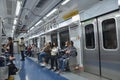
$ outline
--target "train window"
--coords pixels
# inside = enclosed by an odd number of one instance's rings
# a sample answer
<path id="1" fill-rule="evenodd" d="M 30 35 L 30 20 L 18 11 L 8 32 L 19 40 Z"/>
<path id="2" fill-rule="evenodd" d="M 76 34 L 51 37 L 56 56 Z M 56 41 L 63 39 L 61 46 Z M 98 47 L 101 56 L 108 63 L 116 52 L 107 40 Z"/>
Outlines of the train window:
<path id="1" fill-rule="evenodd" d="M 45 43 L 45 37 L 41 37 L 40 40 L 40 46 L 41 48 L 44 47 Z"/>
<path id="2" fill-rule="evenodd" d="M 95 48 L 95 44 L 94 33 L 94 28 L 93 24 L 88 24 L 90 25 L 86 25 L 85 28 L 85 36 L 86 40 L 85 38 L 86 42 L 86 48 L 91 49 Z"/>
<path id="3" fill-rule="evenodd" d="M 65 42 L 70 40 L 69 37 L 69 30 L 64 31 L 60 32 L 60 46 L 62 50 L 65 46 Z"/>
<path id="4" fill-rule="evenodd" d="M 52 44 L 54 41 L 57 45 L 57 32 L 56 34 L 52 34 L 51 37 Z"/>
<path id="5" fill-rule="evenodd" d="M 105 49 L 116 49 L 117 47 L 117 40 L 116 27 L 115 19 L 111 18 L 113 19 L 104 20 L 102 23 L 102 27 L 103 39 L 103 45 Z"/>

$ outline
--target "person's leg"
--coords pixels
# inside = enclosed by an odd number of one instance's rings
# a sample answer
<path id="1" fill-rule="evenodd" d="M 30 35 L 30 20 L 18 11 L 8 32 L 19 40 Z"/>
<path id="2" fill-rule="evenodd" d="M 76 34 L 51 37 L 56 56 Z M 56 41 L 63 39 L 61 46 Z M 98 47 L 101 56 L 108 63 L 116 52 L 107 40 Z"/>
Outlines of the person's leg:
<path id="1" fill-rule="evenodd" d="M 62 64 L 62 71 L 64 71 L 66 62 L 64 58 L 62 61 L 63 61 Z"/>
<path id="2" fill-rule="evenodd" d="M 24 57 L 24 51 L 21 51 L 21 57 L 22 59 L 20 60 L 25 60 Z"/>
<path id="3" fill-rule="evenodd" d="M 58 60 L 56 56 L 55 55 L 55 59 L 54 62 L 55 60 L 55 64 L 56 68 L 55 71 L 58 70 Z"/>
<path id="4" fill-rule="evenodd" d="M 45 52 L 41 52 L 39 56 L 39 62 L 42 63 L 43 62 L 43 58 L 45 58 L 46 54 Z"/>
<path id="5" fill-rule="evenodd" d="M 11 53 L 11 57 L 14 57 L 14 55 L 15 54 Z"/>
<path id="6" fill-rule="evenodd" d="M 59 61 L 59 70 L 62 70 L 63 60 L 63 58 L 60 58 Z"/>
<path id="7" fill-rule="evenodd" d="M 45 60 L 46 64 L 48 64 L 50 59 L 51 59 L 51 55 L 47 54 L 46 55 Z"/>
<path id="8" fill-rule="evenodd" d="M 49 69 L 53 69 L 54 65 L 54 56 L 51 56 L 51 68 Z"/>
<path id="9" fill-rule="evenodd" d="M 32 55 L 32 51 L 29 51 L 29 57 L 33 56 Z"/>

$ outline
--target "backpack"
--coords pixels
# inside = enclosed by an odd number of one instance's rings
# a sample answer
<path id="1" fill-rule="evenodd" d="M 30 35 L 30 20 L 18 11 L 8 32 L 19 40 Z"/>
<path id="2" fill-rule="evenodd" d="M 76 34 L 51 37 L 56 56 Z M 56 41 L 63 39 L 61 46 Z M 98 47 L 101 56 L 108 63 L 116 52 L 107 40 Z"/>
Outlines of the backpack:
<path id="1" fill-rule="evenodd" d="M 9 66 L 8 64 L 9 70 L 9 75 L 15 75 L 18 70 L 16 66 L 14 65 L 16 64 L 10 64 Z"/>
<path id="2" fill-rule="evenodd" d="M 77 51 L 75 51 L 75 52 L 70 55 L 70 56 L 75 57 L 78 55 Z"/>
<path id="3" fill-rule="evenodd" d="M 74 51 L 70 56 L 75 57 L 78 55 L 77 51 L 75 47 L 73 47 Z"/>

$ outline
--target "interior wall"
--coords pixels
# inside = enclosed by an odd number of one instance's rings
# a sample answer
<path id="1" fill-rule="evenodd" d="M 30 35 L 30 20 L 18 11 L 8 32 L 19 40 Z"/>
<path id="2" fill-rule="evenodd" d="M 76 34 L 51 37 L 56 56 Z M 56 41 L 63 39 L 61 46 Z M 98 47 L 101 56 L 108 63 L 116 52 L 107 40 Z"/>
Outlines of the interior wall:
<path id="1" fill-rule="evenodd" d="M 77 64 L 81 67 L 83 67 L 82 58 L 81 54 L 82 55 L 81 48 L 80 44 L 81 46 L 80 38 L 80 34 L 79 23 L 78 21 L 77 25 L 70 26 L 70 30 L 69 28 L 70 32 L 69 30 L 70 34 L 70 41 L 71 39 L 74 43 L 75 48 L 76 47 L 78 53 L 77 58 Z"/>

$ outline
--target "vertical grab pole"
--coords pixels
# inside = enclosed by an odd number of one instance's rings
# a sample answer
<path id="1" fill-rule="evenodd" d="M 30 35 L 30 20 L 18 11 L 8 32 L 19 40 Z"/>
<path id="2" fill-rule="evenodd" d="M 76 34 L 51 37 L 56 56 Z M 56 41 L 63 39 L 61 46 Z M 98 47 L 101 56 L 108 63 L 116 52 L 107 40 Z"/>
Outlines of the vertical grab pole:
<path id="1" fill-rule="evenodd" d="M 1 51 L 2 44 L 1 46 L 2 34 L 2 18 L 0 16 L 0 57 L 2 52 Z"/>

